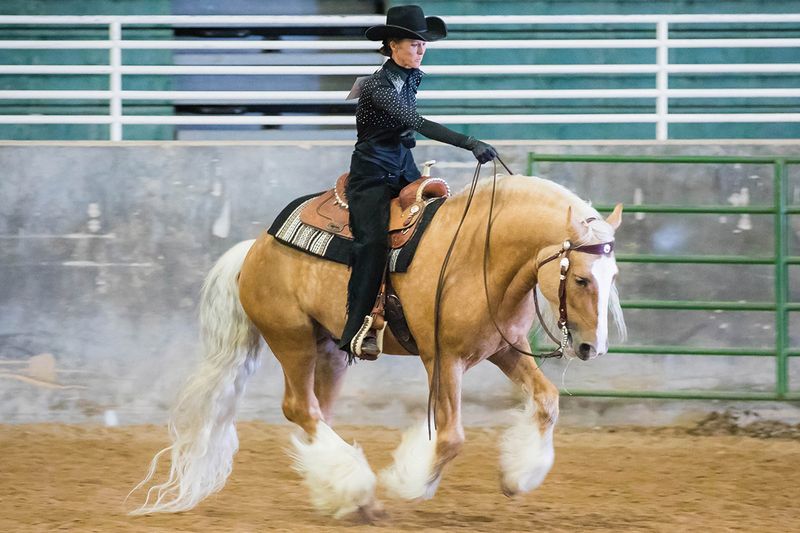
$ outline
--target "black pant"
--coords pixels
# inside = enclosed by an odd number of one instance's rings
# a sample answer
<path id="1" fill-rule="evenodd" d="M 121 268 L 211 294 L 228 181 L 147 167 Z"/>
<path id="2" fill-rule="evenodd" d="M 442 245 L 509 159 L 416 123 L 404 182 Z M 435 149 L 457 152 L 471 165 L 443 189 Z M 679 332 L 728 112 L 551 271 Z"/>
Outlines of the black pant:
<path id="1" fill-rule="evenodd" d="M 348 287 L 347 312 L 347 321 L 341 337 L 340 348 L 349 351 L 351 341 L 374 306 L 388 258 L 388 233 L 390 200 L 398 195 L 401 189 L 409 183 L 404 176 L 387 175 L 381 176 L 371 176 L 355 173 L 350 175 L 346 191 L 349 206 L 350 224 L 354 239 L 350 264 L 352 269 Z"/>

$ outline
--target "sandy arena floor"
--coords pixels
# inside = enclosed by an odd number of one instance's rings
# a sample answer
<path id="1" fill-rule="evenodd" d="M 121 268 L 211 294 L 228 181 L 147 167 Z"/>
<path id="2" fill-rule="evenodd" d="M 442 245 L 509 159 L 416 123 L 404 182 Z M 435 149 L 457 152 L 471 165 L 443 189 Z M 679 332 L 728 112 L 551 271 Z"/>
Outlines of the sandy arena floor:
<path id="1" fill-rule="evenodd" d="M 311 508 L 305 491 L 284 453 L 291 427 L 244 422 L 240 426 L 241 448 L 226 488 L 186 514 L 127 517 L 122 503 L 126 494 L 143 475 L 150 456 L 166 443 L 165 430 L 151 426 L 112 428 L 54 425 L 0 426 L 0 532 L 100 531 L 194 532 L 319 531 L 581 531 L 800 531 L 800 440 L 793 434 L 783 438 L 758 438 L 740 435 L 693 435 L 684 430 L 556 430 L 556 464 L 541 488 L 525 497 L 510 500 L 499 492 L 496 445 L 499 429 L 468 429 L 465 450 L 448 469 L 434 500 L 416 503 L 384 500 L 388 516 L 372 525 L 320 516 Z M 372 427 L 339 427 L 347 441 L 358 440 L 375 470 L 387 465 L 400 432 Z"/>

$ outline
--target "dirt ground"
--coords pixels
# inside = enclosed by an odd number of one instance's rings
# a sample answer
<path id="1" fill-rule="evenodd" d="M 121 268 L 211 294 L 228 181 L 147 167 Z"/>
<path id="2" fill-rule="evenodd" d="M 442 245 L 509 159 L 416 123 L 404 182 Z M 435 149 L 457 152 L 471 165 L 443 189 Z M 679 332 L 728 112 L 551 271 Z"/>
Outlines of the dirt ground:
<path id="1" fill-rule="evenodd" d="M 583 531 L 800 531 L 800 427 L 784 431 L 738 431 L 718 417 L 691 429 L 612 429 L 592 430 L 556 429 L 556 463 L 541 489 L 511 500 L 499 491 L 496 444 L 501 429 L 468 429 L 465 450 L 447 470 L 434 500 L 419 502 L 384 501 L 388 516 L 372 525 L 350 519 L 338 520 L 319 515 L 311 508 L 304 487 L 290 467 L 285 451 L 292 427 L 243 422 L 239 427 L 241 444 L 232 475 L 225 488 L 192 511 L 180 514 L 127 517 L 124 496 L 142 478 L 151 455 L 166 444 L 165 429 L 149 426 L 114 428 L 56 425 L 0 426 L 0 532 L 98 531 L 197 532 L 316 531 Z M 375 471 L 388 464 L 400 431 L 373 427 L 343 427 L 338 430 L 349 441 L 358 440 Z M 141 501 L 137 496 L 127 508 Z"/>

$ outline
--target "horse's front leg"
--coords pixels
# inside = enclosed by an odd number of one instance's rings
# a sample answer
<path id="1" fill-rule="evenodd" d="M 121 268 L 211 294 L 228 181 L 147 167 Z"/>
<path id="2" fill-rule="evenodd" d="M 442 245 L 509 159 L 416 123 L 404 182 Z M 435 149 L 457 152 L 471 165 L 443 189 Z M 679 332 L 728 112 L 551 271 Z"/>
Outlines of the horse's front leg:
<path id="1" fill-rule="evenodd" d="M 419 423 L 408 430 L 403 436 L 400 444 L 393 454 L 394 463 L 380 474 L 380 480 L 393 496 L 411 500 L 420 499 L 430 499 L 435 494 L 445 465 L 459 453 L 464 441 L 464 433 L 461 420 L 461 387 L 464 365 L 460 359 L 442 358 L 438 393 L 435 397 L 436 429 L 431 420 L 430 435 L 427 421 Z M 431 387 L 433 369 L 433 364 L 426 365 Z"/>
<path id="2" fill-rule="evenodd" d="M 501 483 L 503 492 L 508 496 L 529 491 L 539 486 L 543 481 L 552 466 L 554 458 L 553 439 L 553 430 L 557 421 L 559 409 L 558 403 L 559 395 L 558 389 L 547 379 L 531 357 L 522 355 L 510 347 L 488 358 L 496 365 L 515 383 L 521 386 L 530 395 L 523 410 L 515 414 L 516 418 L 515 424 L 505 432 L 501 442 L 500 464 L 502 473 Z M 526 341 L 520 348 L 531 351 Z"/>

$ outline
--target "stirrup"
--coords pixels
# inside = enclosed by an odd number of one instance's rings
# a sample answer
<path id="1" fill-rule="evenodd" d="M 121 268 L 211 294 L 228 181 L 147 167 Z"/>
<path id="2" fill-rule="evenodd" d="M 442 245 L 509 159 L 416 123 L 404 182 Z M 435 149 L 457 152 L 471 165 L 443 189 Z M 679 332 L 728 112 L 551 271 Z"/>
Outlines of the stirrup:
<path id="1" fill-rule="evenodd" d="M 373 330 L 371 329 L 375 319 L 373 315 L 366 315 L 362 325 L 351 341 L 350 345 L 351 353 L 360 358 L 374 360 L 383 352 L 383 338 L 387 323 L 383 320 L 382 328 Z M 365 339 L 371 330 L 374 331 L 378 350 L 378 354 L 366 353 L 362 352 L 362 346 Z"/>

